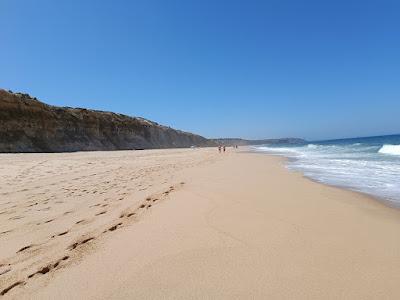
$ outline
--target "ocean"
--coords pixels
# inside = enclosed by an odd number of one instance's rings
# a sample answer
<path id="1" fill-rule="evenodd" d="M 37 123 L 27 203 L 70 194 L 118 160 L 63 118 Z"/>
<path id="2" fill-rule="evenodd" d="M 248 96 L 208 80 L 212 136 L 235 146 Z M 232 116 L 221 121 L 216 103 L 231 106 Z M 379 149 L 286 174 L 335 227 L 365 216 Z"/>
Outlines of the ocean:
<path id="1" fill-rule="evenodd" d="M 289 158 L 287 166 L 289 169 L 302 172 L 305 176 L 319 182 L 331 185 L 338 186 L 365 193 L 381 199 L 396 207 L 400 207 L 400 135 L 391 135 L 389 136 L 383 136 L 356 138 L 312 142 L 302 145 L 267 145 L 255 146 L 253 149 L 259 152 L 266 152 L 272 154 L 282 155 Z"/>

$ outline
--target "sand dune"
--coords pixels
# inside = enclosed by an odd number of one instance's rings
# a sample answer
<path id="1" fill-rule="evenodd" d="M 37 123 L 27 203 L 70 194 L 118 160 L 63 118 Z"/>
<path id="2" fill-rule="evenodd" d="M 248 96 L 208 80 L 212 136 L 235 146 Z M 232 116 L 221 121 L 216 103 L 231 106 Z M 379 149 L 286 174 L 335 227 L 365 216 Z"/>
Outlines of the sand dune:
<path id="1" fill-rule="evenodd" d="M 282 159 L 261 154 L 229 151 L 220 155 L 213 149 L 171 150 L 9 155 L 0 155 L 0 291 L 5 298 L 24 299 L 179 299 L 322 299 L 397 299 L 400 295 L 399 281 L 400 277 L 400 225 L 399 212 L 363 195 L 314 183 L 295 173 L 289 173 L 282 165 Z"/>

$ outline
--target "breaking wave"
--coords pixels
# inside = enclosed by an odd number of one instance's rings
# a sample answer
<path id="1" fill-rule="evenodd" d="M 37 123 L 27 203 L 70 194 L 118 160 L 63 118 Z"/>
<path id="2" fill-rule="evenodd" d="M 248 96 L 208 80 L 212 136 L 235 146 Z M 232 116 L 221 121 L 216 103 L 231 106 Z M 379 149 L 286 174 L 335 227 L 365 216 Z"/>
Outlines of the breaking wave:
<path id="1" fill-rule="evenodd" d="M 379 150 L 378 152 L 382 154 L 396 155 L 400 155 L 400 145 L 383 145 Z"/>

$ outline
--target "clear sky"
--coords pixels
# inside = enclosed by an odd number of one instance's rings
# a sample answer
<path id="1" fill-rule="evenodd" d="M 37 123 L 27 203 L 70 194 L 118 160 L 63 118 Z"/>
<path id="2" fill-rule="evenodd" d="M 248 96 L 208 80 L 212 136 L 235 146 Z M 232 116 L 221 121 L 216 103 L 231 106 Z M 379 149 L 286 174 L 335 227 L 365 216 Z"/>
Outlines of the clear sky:
<path id="1" fill-rule="evenodd" d="M 153 0 L 136 1 L 132 0 L 0 0 L 0 87 L 28 93 L 50 104 L 108 110 L 147 118 L 166 125 L 211 137 L 267 138 L 288 136 L 319 139 L 400 133 L 400 1 L 364 1 L 250 0 L 199 0 L 195 1 Z"/>

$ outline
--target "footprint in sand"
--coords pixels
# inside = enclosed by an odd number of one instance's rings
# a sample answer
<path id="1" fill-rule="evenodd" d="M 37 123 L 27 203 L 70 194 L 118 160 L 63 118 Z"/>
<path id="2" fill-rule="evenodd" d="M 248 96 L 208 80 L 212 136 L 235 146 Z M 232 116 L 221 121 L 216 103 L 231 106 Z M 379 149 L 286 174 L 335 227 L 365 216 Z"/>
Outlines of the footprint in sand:
<path id="1" fill-rule="evenodd" d="M 66 231 L 65 231 L 61 233 L 57 234 L 57 236 L 61 236 L 65 235 L 69 233 L 69 230 L 68 230 Z"/>
<path id="2" fill-rule="evenodd" d="M 120 218 L 125 218 L 125 217 L 129 218 L 135 215 L 137 213 L 134 212 L 130 212 L 132 213 L 122 213 L 120 216 Z"/>
<path id="3" fill-rule="evenodd" d="M 48 220 L 42 223 L 37 223 L 37 225 L 46 224 L 54 221 L 56 219 L 52 219 Z"/>
<path id="4" fill-rule="evenodd" d="M 17 282 L 16 282 L 8 287 L 4 289 L 0 292 L 0 295 L 3 296 L 6 294 L 12 289 L 18 286 L 23 285 L 26 283 L 23 281 L 19 281 Z"/>
<path id="5" fill-rule="evenodd" d="M 89 242 L 90 241 L 94 240 L 96 238 L 92 237 L 88 237 L 90 238 L 83 239 L 82 241 L 76 242 L 69 246 L 68 248 L 69 250 L 73 250 L 80 246 Z"/>
<path id="6" fill-rule="evenodd" d="M 24 251 L 29 249 L 33 247 L 33 245 L 29 245 L 25 246 L 18 250 L 17 253 L 19 253 L 24 252 Z"/>
<path id="7" fill-rule="evenodd" d="M 36 275 L 43 275 L 48 273 L 52 270 L 58 267 L 62 261 L 65 261 L 69 259 L 69 256 L 64 256 L 64 257 L 60 259 L 54 263 L 46 266 L 42 268 L 36 272 L 29 275 L 28 278 L 31 278 L 35 276 Z"/>
<path id="8" fill-rule="evenodd" d="M 0 264 L 0 276 L 9 272 L 10 270 L 11 272 L 11 265 L 9 264 L 5 265 L 7 264 Z"/>
<path id="9" fill-rule="evenodd" d="M 5 230 L 7 231 L 0 232 L 0 235 L 6 234 L 12 232 L 12 230 Z"/>
<path id="10" fill-rule="evenodd" d="M 16 216 L 9 218 L 9 220 L 18 220 L 24 218 L 23 216 Z"/>
<path id="11" fill-rule="evenodd" d="M 108 231 L 115 231 L 117 229 L 119 229 L 117 228 L 123 224 L 121 223 L 119 223 L 109 228 Z"/>

